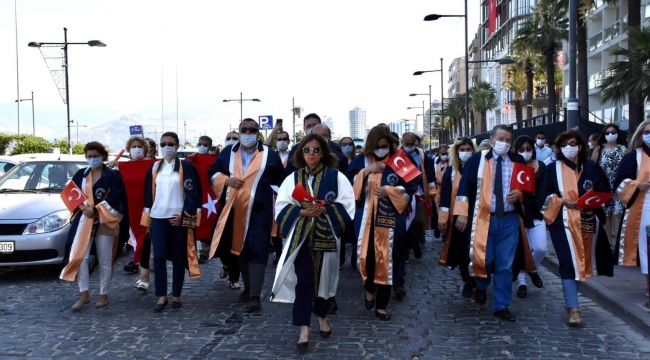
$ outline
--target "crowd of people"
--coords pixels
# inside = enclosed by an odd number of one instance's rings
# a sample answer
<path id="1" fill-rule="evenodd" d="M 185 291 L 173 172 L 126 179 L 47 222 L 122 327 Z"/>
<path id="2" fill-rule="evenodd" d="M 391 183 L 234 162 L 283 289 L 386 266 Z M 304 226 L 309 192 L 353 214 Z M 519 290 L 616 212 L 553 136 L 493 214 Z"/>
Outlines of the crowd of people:
<path id="1" fill-rule="evenodd" d="M 464 284 L 461 293 L 482 307 L 488 300 L 486 289 L 492 284 L 492 308 L 495 317 L 504 321 L 517 320 L 509 310 L 516 281 L 516 296 L 523 299 L 528 296 L 528 279 L 538 289 L 545 285 L 537 270 L 547 251 L 547 231 L 557 254 L 569 325 L 581 324 L 577 292 L 581 282 L 594 275 L 613 276 L 614 265 L 639 266 L 644 274 L 648 273 L 645 226 L 650 225 L 650 144 L 650 121 L 643 122 L 630 138 L 628 149 L 618 126 L 611 123 L 588 140 L 575 130 L 564 131 L 552 140 L 540 131 L 535 138 L 524 135 L 514 138 L 512 128 L 499 124 L 492 129 L 489 140 L 477 144 L 467 137 L 429 151 L 422 150 L 422 139 L 413 133 L 395 134 L 383 123 L 371 128 L 362 148 L 347 136 L 333 143 L 331 131 L 315 113 L 303 117 L 305 136 L 292 147 L 290 135 L 278 123 L 264 142 L 259 139 L 259 123 L 249 118 L 242 120 L 237 131 L 226 134 L 224 148 L 211 156 L 212 139 L 203 135 L 198 142 L 199 154 L 189 159 L 178 159 L 179 137 L 171 131 L 163 134 L 158 144 L 162 158 L 157 159 L 155 140 L 131 137 L 126 144 L 130 162 L 110 162 L 104 145 L 91 141 L 84 148 L 89 167 L 78 172 L 72 180 L 88 198 L 74 213 L 69 238 L 69 260 L 60 278 L 78 282 L 81 296 L 71 309 L 79 311 L 90 301 L 87 262 L 92 247 L 98 256 L 100 283 L 98 308 L 108 305 L 108 292 L 115 252 L 126 242 L 134 251 L 125 271 L 140 273 L 134 287 L 146 292 L 153 275 L 157 301 L 152 309 L 160 313 L 167 305 L 167 260 L 172 262 L 172 309 L 182 308 L 181 296 L 187 268 L 191 279 L 200 277 L 200 265 L 218 256 L 221 263 L 220 277 L 228 280 L 230 289 L 242 289 L 238 299 L 249 313 L 262 311 L 262 289 L 270 252 L 275 254 L 272 264 L 277 266 L 269 300 L 293 305 L 293 325 L 300 327 L 297 347 L 308 347 L 311 313 L 317 315 L 320 335 L 326 339 L 333 333 L 326 316 L 337 311 L 336 297 L 340 270 L 345 262 L 346 243 L 352 247 L 350 263 L 360 276 L 364 304 L 381 321 L 389 321 L 391 291 L 396 298 L 405 298 L 408 257 L 421 258 L 425 234 L 430 231 L 445 242 L 438 264 L 459 270 Z M 523 167 L 531 170 L 535 188 L 524 190 L 513 186 L 514 169 Z M 616 195 L 599 207 L 581 207 L 581 198 L 591 191 Z M 398 161 L 417 169 L 419 175 L 410 178 L 401 173 Z M 217 220 L 205 222 L 205 210 Z"/>

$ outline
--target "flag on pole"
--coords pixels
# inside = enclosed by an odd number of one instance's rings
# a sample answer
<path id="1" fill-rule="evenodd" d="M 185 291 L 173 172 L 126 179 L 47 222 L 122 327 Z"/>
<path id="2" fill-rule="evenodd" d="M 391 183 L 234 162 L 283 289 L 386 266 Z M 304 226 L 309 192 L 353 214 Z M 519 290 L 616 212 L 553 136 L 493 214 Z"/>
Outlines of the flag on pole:
<path id="1" fill-rule="evenodd" d="M 70 181 L 68 185 L 64 188 L 60 195 L 60 196 L 68 210 L 72 213 L 83 203 L 87 200 L 86 196 L 73 181 Z"/>
<path id="2" fill-rule="evenodd" d="M 394 170 L 397 175 L 401 177 L 404 181 L 409 182 L 418 177 L 421 173 L 417 166 L 411 162 L 404 150 L 400 148 L 395 154 L 388 159 L 386 163 L 390 168 Z"/>

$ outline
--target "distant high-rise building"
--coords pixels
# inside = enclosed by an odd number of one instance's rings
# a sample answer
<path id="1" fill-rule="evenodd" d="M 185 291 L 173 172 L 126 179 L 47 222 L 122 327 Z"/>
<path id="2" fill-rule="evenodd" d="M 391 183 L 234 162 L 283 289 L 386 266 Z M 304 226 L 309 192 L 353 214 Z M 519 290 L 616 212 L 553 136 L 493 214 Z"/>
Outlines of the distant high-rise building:
<path id="1" fill-rule="evenodd" d="M 357 106 L 352 110 L 349 111 L 350 136 L 350 137 L 354 138 L 358 138 L 362 139 L 366 137 L 366 111 L 362 109 Z"/>
<path id="2" fill-rule="evenodd" d="M 330 131 L 333 135 L 335 132 L 334 127 L 334 123 L 332 118 L 327 116 L 323 116 L 322 124 L 327 126 L 330 130 Z"/>

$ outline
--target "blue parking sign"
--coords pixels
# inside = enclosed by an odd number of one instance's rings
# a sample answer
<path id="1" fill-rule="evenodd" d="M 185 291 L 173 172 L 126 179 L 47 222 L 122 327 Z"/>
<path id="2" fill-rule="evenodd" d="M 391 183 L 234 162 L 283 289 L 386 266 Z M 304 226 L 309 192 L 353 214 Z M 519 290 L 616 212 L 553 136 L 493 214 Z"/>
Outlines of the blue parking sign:
<path id="1" fill-rule="evenodd" d="M 143 129 L 142 125 L 135 125 L 129 127 L 130 133 L 131 136 L 135 136 L 139 135 L 142 136 L 143 134 Z"/>
<path id="2" fill-rule="evenodd" d="M 259 126 L 260 130 L 272 130 L 273 128 L 273 116 L 269 115 L 264 115 L 266 116 L 259 116 Z"/>

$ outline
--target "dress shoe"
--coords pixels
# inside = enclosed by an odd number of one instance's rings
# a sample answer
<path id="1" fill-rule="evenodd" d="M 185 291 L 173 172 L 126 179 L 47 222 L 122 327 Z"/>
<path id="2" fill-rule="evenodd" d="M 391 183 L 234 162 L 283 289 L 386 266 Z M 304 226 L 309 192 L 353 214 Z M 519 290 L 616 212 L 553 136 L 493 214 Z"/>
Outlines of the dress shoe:
<path id="1" fill-rule="evenodd" d="M 338 306 L 335 297 L 331 297 L 333 298 L 328 299 L 328 308 L 327 310 L 328 314 L 336 314 L 338 310 Z"/>
<path id="2" fill-rule="evenodd" d="M 375 311 L 375 316 L 381 321 L 388 321 L 391 319 L 391 315 L 387 313 L 381 313 L 377 311 Z"/>
<path id="3" fill-rule="evenodd" d="M 182 307 L 182 302 L 180 301 L 173 300 L 172 303 L 172 308 L 174 309 L 178 309 Z"/>
<path id="4" fill-rule="evenodd" d="M 298 339 L 298 343 L 297 341 L 296 346 L 299 349 L 307 349 L 308 347 L 309 341 L 301 342 L 299 340 L 301 339 Z"/>
<path id="5" fill-rule="evenodd" d="M 200 254 L 198 259 L 198 263 L 200 264 L 204 264 L 208 262 L 208 256 L 204 254 Z"/>
<path id="6" fill-rule="evenodd" d="M 246 305 L 245 310 L 247 312 L 254 312 L 261 311 L 262 309 L 260 298 L 256 296 L 253 297 L 252 296 L 250 302 Z"/>
<path id="7" fill-rule="evenodd" d="M 506 308 L 505 308 L 498 311 L 494 312 L 494 316 L 497 318 L 505 321 L 514 322 L 516 321 L 516 317 L 510 313 L 508 309 Z"/>
<path id="8" fill-rule="evenodd" d="M 474 295 L 476 305 L 482 306 L 486 303 L 487 299 L 487 297 L 486 290 L 484 290 L 476 289 L 476 291 Z"/>
<path id="9" fill-rule="evenodd" d="M 72 306 L 72 310 L 75 311 L 80 311 L 83 307 L 86 304 L 90 302 L 90 299 L 88 291 L 84 291 L 86 292 L 82 292 L 80 297 L 78 301 Z"/>
<path id="10" fill-rule="evenodd" d="M 462 296 L 468 298 L 472 297 L 474 290 L 476 287 L 476 285 L 472 282 L 465 282 L 462 291 Z"/>
<path id="11" fill-rule="evenodd" d="M 570 311 L 569 324 L 572 326 L 576 326 L 581 324 L 580 311 L 578 308 L 571 308 Z"/>
<path id="12" fill-rule="evenodd" d="M 156 303 L 154 307 L 154 311 L 156 312 L 160 312 L 162 311 L 164 307 L 168 305 L 168 300 L 165 300 L 164 303 Z"/>
<path id="13" fill-rule="evenodd" d="M 543 282 L 538 273 L 538 272 L 534 271 L 536 272 L 529 272 L 528 274 L 530 277 L 535 287 L 540 288 L 544 287 L 543 286 Z"/>
<path id="14" fill-rule="evenodd" d="M 240 294 L 238 297 L 237 302 L 241 303 L 245 302 L 249 302 L 251 298 L 250 297 L 250 290 L 248 289 L 244 289 Z"/>
<path id="15" fill-rule="evenodd" d="M 415 244 L 415 245 L 413 248 L 414 257 L 417 259 L 421 259 L 423 254 L 421 248 L 419 244 Z"/>
<path id="16" fill-rule="evenodd" d="M 139 272 L 139 268 L 137 264 L 136 266 L 133 261 L 131 261 L 123 267 L 124 271 L 130 273 L 137 273 Z"/>
<path id="17" fill-rule="evenodd" d="M 327 322 L 329 327 L 331 328 L 327 331 L 320 330 L 320 328 L 319 327 L 320 336 L 323 338 L 328 338 L 330 337 L 332 332 L 331 327 L 332 326 L 329 326 L 329 322 Z"/>
<path id="18" fill-rule="evenodd" d="M 374 308 L 375 301 L 374 297 L 374 295 L 372 300 L 367 300 L 367 294 L 364 294 L 364 300 L 366 309 L 370 310 Z"/>
<path id="19" fill-rule="evenodd" d="M 397 299 L 401 300 L 405 297 L 407 293 L 403 286 L 401 285 L 394 285 L 393 287 L 394 293 Z"/>
<path id="20" fill-rule="evenodd" d="M 108 296 L 106 295 L 100 295 L 98 302 L 95 305 L 96 308 L 100 308 L 105 307 L 108 303 Z"/>
<path id="21" fill-rule="evenodd" d="M 517 293 L 517 297 L 522 298 L 526 298 L 527 294 L 527 286 L 525 285 L 520 285 L 518 288 Z"/>

